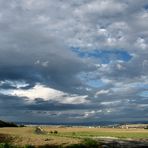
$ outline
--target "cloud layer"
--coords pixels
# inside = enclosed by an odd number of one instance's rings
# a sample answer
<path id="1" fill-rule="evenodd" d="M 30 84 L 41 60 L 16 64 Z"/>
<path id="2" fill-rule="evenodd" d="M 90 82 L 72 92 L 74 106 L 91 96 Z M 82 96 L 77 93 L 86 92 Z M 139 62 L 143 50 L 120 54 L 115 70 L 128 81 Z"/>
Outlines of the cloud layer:
<path id="1" fill-rule="evenodd" d="M 148 116 L 148 30 L 148 2 L 145 0 L 125 0 L 121 1 L 113 0 L 81 0 L 77 1 L 73 0 L 69 1 L 63 0 L 0 0 L 0 93 L 0 118 L 5 120 L 18 121 L 27 121 L 36 122 L 40 119 L 45 122 L 51 121 L 55 122 L 59 121 L 63 122 L 94 121 L 126 121 L 145 120 Z"/>

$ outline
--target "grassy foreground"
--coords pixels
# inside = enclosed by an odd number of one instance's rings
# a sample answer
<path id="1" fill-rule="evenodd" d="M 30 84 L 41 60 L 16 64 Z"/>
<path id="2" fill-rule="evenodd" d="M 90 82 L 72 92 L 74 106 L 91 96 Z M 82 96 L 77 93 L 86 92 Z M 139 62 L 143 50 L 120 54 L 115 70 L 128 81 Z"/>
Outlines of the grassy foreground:
<path id="1" fill-rule="evenodd" d="M 39 134 L 35 133 L 35 127 L 31 127 L 5 128 L 0 128 L 0 144 L 1 142 L 0 148 L 10 148 L 10 144 L 11 145 L 16 146 L 14 147 L 30 148 L 34 146 L 35 147 L 39 147 L 43 148 L 43 144 L 45 148 L 45 146 L 50 145 L 50 147 L 56 148 L 56 147 L 60 148 L 65 147 L 69 148 L 72 147 L 82 147 L 82 148 L 87 146 L 96 148 L 95 147 L 95 145 L 99 145 L 92 139 L 99 138 L 116 138 L 125 139 L 130 138 L 136 140 L 141 139 L 139 140 L 144 140 L 148 141 L 148 130 L 146 129 L 131 129 L 101 128 L 97 128 L 77 127 L 58 127 L 52 126 L 54 127 L 43 127 L 43 128 L 46 133 L 44 134 Z M 55 134 L 54 131 L 58 131 Z M 5 143 L 10 143 L 8 144 Z M 92 146 L 89 145 L 94 145 Z"/>

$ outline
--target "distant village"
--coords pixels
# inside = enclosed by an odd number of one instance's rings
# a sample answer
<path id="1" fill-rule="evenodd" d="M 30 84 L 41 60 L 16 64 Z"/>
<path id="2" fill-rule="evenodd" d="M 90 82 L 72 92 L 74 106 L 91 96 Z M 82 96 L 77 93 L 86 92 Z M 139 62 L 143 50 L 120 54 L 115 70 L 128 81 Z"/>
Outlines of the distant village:
<path id="1" fill-rule="evenodd" d="M 115 125 L 100 126 L 90 126 L 87 128 L 114 128 L 127 129 L 148 129 L 148 124 L 121 124 L 123 125 L 119 124 L 117 124 Z"/>

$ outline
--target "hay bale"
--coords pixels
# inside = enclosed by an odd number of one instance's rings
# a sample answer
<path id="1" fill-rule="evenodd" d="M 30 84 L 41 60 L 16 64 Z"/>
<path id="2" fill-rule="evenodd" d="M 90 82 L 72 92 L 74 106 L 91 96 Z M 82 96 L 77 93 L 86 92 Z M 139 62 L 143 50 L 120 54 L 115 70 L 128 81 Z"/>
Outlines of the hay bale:
<path id="1" fill-rule="evenodd" d="M 35 133 L 38 134 L 46 134 L 46 132 L 40 127 L 36 127 L 35 129 Z"/>

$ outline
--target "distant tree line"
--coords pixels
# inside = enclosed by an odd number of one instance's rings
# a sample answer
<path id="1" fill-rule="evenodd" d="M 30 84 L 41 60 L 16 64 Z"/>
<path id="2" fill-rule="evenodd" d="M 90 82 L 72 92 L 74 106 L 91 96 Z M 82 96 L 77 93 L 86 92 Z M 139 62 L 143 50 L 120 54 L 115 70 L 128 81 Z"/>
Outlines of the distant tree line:
<path id="1" fill-rule="evenodd" d="M 0 120 L 0 127 L 18 127 L 18 125 L 14 123 L 10 122 L 5 122 Z"/>

